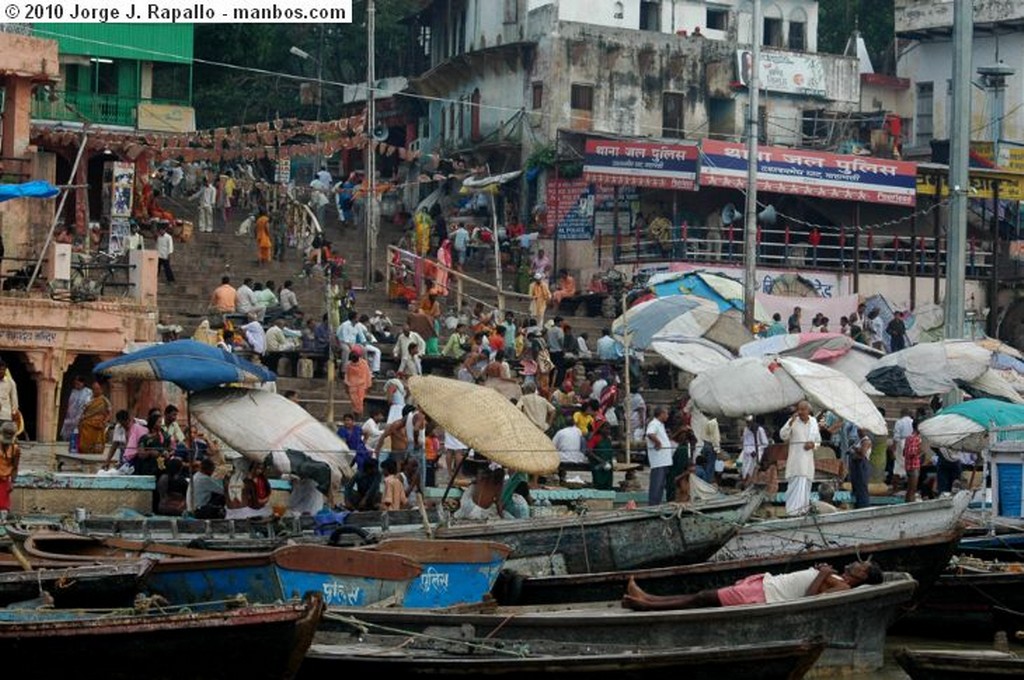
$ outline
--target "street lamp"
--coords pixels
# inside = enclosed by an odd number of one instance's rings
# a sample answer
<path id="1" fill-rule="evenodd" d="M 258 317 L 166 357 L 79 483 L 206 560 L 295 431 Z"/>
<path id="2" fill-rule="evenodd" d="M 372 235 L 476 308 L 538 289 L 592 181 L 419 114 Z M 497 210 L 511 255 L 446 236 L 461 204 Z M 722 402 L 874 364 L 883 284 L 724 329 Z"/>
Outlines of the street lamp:
<path id="1" fill-rule="evenodd" d="M 323 67 L 322 60 L 313 56 L 304 50 L 294 45 L 289 48 L 289 53 L 306 61 L 313 61 L 317 66 L 317 105 L 316 122 L 321 123 L 322 113 L 323 83 Z M 318 124 L 315 131 L 316 161 L 313 176 L 319 171 L 323 162 L 320 143 L 320 132 Z M 323 39 L 323 27 L 321 24 L 321 55 L 322 57 Z"/>

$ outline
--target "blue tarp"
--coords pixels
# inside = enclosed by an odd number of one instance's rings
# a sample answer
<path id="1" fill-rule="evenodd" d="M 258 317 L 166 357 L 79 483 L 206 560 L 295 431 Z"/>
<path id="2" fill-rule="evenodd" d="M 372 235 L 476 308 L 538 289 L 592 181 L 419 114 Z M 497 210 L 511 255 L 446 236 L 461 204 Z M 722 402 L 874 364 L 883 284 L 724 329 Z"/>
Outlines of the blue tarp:
<path id="1" fill-rule="evenodd" d="M 34 198 L 45 199 L 52 198 L 58 195 L 59 191 L 55 186 L 44 180 L 33 180 L 19 184 L 0 184 L 0 202 L 4 202 L 10 200 L 18 198 Z"/>
<path id="2" fill-rule="evenodd" d="M 719 306 L 719 311 L 724 312 L 733 309 L 743 310 L 743 300 L 727 300 L 709 285 L 700 274 L 691 272 L 674 275 L 670 275 L 663 280 L 654 282 L 650 286 L 658 297 L 663 297 L 671 295 L 694 295 L 714 302 Z"/>
<path id="3" fill-rule="evenodd" d="M 275 374 L 265 368 L 242 359 L 215 347 L 192 340 L 179 340 L 169 343 L 156 345 L 103 362 L 95 367 L 94 373 L 109 377 L 160 380 L 170 382 L 187 391 L 200 391 L 225 384 L 240 383 L 253 384 L 277 380 Z"/>

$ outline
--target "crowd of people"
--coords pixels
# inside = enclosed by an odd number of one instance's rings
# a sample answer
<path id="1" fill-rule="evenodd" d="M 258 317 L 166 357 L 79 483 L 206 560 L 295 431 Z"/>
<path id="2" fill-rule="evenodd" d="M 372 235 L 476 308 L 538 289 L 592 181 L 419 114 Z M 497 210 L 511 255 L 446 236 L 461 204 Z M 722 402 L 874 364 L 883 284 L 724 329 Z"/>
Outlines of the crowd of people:
<path id="1" fill-rule="evenodd" d="M 794 307 L 791 315 L 783 322 L 781 313 L 773 313 L 772 322 L 761 329 L 760 336 L 766 337 L 805 332 L 826 333 L 833 332 L 848 336 L 854 341 L 884 352 L 897 352 L 911 345 L 908 335 L 907 314 L 904 310 L 894 310 L 892 317 L 887 324 L 883 322 L 880 309 L 876 307 L 868 310 L 866 304 L 860 303 L 856 311 L 840 317 L 838 327 L 827 317 L 819 312 L 811 320 L 809 327 L 805 326 L 803 315 L 803 309 L 799 306 Z"/>

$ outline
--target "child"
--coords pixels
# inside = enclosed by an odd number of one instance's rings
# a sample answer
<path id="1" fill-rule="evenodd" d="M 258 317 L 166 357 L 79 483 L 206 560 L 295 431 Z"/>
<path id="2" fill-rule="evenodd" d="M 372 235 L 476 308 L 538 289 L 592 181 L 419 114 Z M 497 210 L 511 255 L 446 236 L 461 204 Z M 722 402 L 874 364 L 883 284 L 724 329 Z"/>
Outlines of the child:
<path id="1" fill-rule="evenodd" d="M 389 458 L 380 465 L 384 474 L 384 491 L 381 505 L 381 509 L 386 511 L 401 510 L 407 506 L 407 496 L 402 482 L 398 475 L 397 461 L 393 458 Z"/>

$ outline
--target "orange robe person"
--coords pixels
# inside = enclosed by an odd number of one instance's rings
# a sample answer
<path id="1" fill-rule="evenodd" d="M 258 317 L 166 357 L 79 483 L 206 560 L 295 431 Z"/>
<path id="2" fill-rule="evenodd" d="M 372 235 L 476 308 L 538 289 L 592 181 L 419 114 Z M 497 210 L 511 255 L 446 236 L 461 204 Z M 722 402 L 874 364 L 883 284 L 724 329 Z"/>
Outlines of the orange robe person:
<path id="1" fill-rule="evenodd" d="M 269 263 L 271 258 L 272 242 L 269 226 L 270 222 L 269 218 L 265 213 L 261 213 L 255 223 L 255 236 L 258 248 L 258 264 L 264 264 Z"/>
<path id="2" fill-rule="evenodd" d="M 107 429 L 112 413 L 112 405 L 103 393 L 101 384 L 97 382 L 92 385 L 93 396 L 84 409 L 78 424 L 79 438 L 79 452 L 83 454 L 102 454 L 105 450 Z"/>
<path id="3" fill-rule="evenodd" d="M 577 292 L 577 288 L 575 280 L 573 276 L 566 271 L 561 279 L 559 288 L 553 293 L 550 304 L 557 308 L 563 299 L 575 296 Z"/>
<path id="4" fill-rule="evenodd" d="M 352 410 L 357 419 L 363 415 L 365 397 L 372 384 L 372 374 L 368 363 L 360 354 L 353 352 L 346 367 L 344 380 L 352 405 Z"/>

